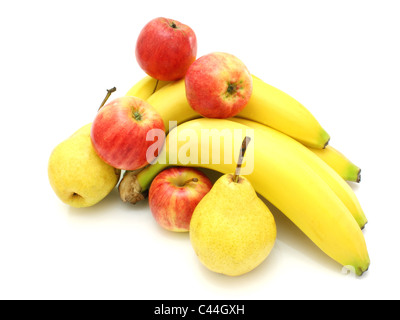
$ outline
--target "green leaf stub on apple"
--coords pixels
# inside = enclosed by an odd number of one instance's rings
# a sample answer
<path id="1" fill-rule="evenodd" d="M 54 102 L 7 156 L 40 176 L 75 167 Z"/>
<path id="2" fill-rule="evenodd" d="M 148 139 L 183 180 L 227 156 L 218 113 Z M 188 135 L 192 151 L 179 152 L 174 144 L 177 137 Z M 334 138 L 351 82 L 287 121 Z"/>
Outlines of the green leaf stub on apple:
<path id="1" fill-rule="evenodd" d="M 240 112 L 247 104 L 250 99 L 252 92 L 252 76 L 242 61 L 236 57 L 227 53 L 215 52 L 197 59 L 190 67 L 185 77 L 186 96 L 190 105 L 195 111 L 208 118 L 229 118 L 234 116 Z"/>
<path id="2" fill-rule="evenodd" d="M 163 132 L 165 131 L 163 120 L 150 104 L 138 98 L 132 97 L 123 97 L 115 100 L 104 106 L 98 113 L 93 123 L 91 133 L 91 138 L 93 146 L 99 156 L 107 163 L 116 168 L 123 170 L 137 170 L 147 165 L 153 159 L 148 159 L 147 151 L 150 146 L 157 145 L 156 150 L 160 150 L 164 142 L 165 136 L 157 135 L 157 142 L 152 141 L 147 138 L 148 133 L 153 129 L 157 129 Z M 158 154 L 154 154 L 154 159 L 157 155 Z"/>

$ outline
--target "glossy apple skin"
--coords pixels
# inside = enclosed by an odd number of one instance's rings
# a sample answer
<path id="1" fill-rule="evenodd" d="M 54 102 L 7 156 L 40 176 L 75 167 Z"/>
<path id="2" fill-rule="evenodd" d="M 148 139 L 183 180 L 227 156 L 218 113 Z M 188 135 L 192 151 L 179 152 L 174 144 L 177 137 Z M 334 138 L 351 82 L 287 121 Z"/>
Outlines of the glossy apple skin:
<path id="1" fill-rule="evenodd" d="M 197 169 L 184 167 L 173 167 L 165 170 L 156 176 L 151 185 L 149 191 L 149 203 L 151 211 L 157 223 L 165 229 L 170 231 L 181 232 L 188 232 L 192 215 L 197 205 L 204 196 L 209 192 L 212 187 L 212 182 L 206 175 Z M 193 178 L 197 179 L 197 182 L 192 181 Z"/>
<path id="2" fill-rule="evenodd" d="M 152 20 L 142 29 L 138 37 L 135 50 L 137 62 L 140 66 L 147 74 L 156 79 L 166 81 L 174 81 L 183 78 L 191 64 L 195 61 L 197 53 L 197 40 L 194 31 L 188 26 L 175 20 L 160 17 Z"/>
<path id="3" fill-rule="evenodd" d="M 233 55 L 227 53 L 215 52 L 199 58 L 191 65 L 185 77 L 186 96 L 190 105 L 195 111 L 208 118 L 227 118 L 232 117 L 239 113 L 247 104 L 251 96 L 253 87 L 251 75 L 244 63 L 239 59 Z"/>
<path id="4" fill-rule="evenodd" d="M 139 98 L 126 96 L 114 100 L 100 109 L 93 122 L 91 132 L 91 138 L 92 144 L 96 152 L 102 160 L 115 168 L 123 170 L 135 170 L 143 167 L 153 160 L 157 155 L 157 151 L 152 159 L 146 159 L 147 149 L 156 142 L 159 147 L 159 151 L 164 141 L 165 135 L 162 139 L 154 141 L 147 139 L 147 133 L 152 129 L 158 129 L 164 131 L 164 124 L 162 118 L 152 106 Z"/>

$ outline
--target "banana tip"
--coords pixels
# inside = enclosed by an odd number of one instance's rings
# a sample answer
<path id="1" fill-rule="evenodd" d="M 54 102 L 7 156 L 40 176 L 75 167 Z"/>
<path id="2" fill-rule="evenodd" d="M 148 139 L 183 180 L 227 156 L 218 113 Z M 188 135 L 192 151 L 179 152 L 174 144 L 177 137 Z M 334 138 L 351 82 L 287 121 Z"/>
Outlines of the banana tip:
<path id="1" fill-rule="evenodd" d="M 135 172 L 126 171 L 123 178 L 120 183 L 118 187 L 118 190 L 120 194 L 121 200 L 124 202 L 128 202 L 132 204 L 136 204 L 136 203 L 145 199 L 146 195 L 143 191 L 142 193 L 141 187 L 137 179 Z"/>
<path id="2" fill-rule="evenodd" d="M 360 168 L 357 175 L 357 179 L 356 182 L 359 183 L 361 182 L 361 170 Z"/>
<path id="3" fill-rule="evenodd" d="M 364 271 L 360 266 L 358 269 L 357 275 L 360 277 L 364 274 L 369 270 L 369 265 Z"/>
<path id="4" fill-rule="evenodd" d="M 362 225 L 361 230 L 364 230 L 366 225 L 368 224 L 368 221 L 364 221 L 366 222 Z"/>
<path id="5" fill-rule="evenodd" d="M 328 146 L 330 142 L 330 138 L 329 137 L 325 144 L 323 148 L 324 149 Z"/>

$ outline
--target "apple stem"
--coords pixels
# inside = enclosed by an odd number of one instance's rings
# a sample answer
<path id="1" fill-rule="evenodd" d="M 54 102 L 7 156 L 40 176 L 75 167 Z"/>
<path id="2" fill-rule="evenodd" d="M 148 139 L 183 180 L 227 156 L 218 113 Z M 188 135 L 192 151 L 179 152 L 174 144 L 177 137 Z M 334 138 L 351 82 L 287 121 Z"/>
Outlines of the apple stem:
<path id="1" fill-rule="evenodd" d="M 107 92 L 106 96 L 100 106 L 98 110 L 99 111 L 105 104 L 111 95 L 112 93 L 116 91 L 116 87 L 114 87 L 110 89 L 107 89 Z"/>
<path id="2" fill-rule="evenodd" d="M 194 178 L 190 179 L 185 182 L 184 182 L 183 186 L 184 186 L 189 183 L 192 182 L 198 182 L 198 178 Z"/>
<path id="3" fill-rule="evenodd" d="M 242 166 L 244 156 L 248 145 L 251 139 L 249 136 L 246 136 L 243 140 L 237 163 L 236 169 L 233 177 L 233 181 L 237 183 L 239 180 L 240 171 Z"/>
<path id="4" fill-rule="evenodd" d="M 159 80 L 157 79 L 154 89 L 152 93 L 153 95 L 156 91 L 159 83 Z"/>

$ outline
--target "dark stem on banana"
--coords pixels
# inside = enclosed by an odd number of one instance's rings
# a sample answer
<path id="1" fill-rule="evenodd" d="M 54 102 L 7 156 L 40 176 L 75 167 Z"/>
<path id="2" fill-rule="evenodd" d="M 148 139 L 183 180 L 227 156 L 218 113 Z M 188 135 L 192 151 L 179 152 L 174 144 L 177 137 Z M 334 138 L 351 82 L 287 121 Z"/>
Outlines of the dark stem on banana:
<path id="1" fill-rule="evenodd" d="M 240 172 L 242 165 L 244 156 L 248 145 L 251 139 L 250 137 L 246 136 L 243 140 L 237 163 L 236 169 L 233 177 L 233 181 L 237 183 L 238 183 L 240 174 Z"/>
<path id="2" fill-rule="evenodd" d="M 159 83 L 159 80 L 157 79 L 154 89 L 152 93 L 153 95 L 156 91 Z"/>

